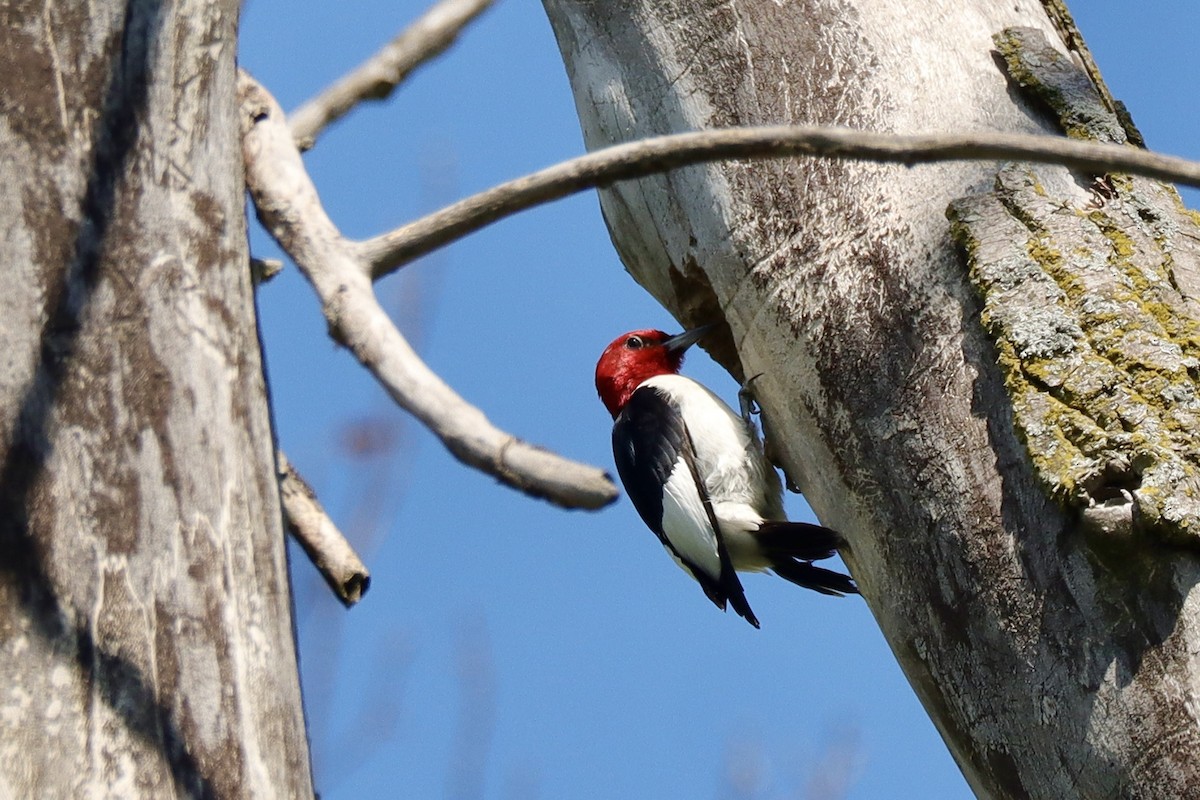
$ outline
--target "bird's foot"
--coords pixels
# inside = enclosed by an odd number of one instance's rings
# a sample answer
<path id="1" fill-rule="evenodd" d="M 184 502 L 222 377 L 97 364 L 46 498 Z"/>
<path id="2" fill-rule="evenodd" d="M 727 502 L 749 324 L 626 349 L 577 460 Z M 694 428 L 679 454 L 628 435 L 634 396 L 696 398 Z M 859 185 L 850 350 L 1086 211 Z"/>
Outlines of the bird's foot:
<path id="1" fill-rule="evenodd" d="M 740 412 L 745 423 L 750 429 L 755 429 L 753 416 L 761 414 L 761 409 L 754 395 L 752 383 L 764 374 L 759 373 L 745 381 L 739 390 L 738 395 Z"/>

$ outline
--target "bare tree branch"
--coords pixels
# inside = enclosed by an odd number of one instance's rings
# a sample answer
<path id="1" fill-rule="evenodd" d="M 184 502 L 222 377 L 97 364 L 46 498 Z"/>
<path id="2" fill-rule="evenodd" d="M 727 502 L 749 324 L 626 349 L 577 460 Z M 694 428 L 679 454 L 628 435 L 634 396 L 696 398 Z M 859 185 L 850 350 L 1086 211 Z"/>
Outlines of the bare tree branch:
<path id="1" fill-rule="evenodd" d="M 570 507 L 599 507 L 615 498 L 615 488 L 601 471 L 563 460 L 494 428 L 481 412 L 461 399 L 422 362 L 385 315 L 369 283 L 427 253 L 506 216 L 578 192 L 686 166 L 719 160 L 807 156 L 871 160 L 909 165 L 952 160 L 1012 160 L 1052 163 L 1099 174 L 1118 171 L 1200 187 L 1200 164 L 1135 148 L 1055 137 L 1000 133 L 897 135 L 811 126 L 776 126 L 712 130 L 651 138 L 605 148 L 489 189 L 387 233 L 359 242 L 344 239 L 325 213 L 294 146 L 283 146 L 277 132 L 286 125 L 272 96 L 244 73 L 241 86 L 247 179 L 263 222 L 306 274 L 321 297 L 332 335 L 353 351 L 398 402 L 434 431 L 458 458 L 522 490 Z M 444 0 L 413 29 L 444 11 L 441 24 L 429 23 L 429 30 L 441 30 L 449 41 L 485 4 L 468 13 L 466 0 Z M 373 62 L 388 63 L 383 52 L 321 97 L 331 97 L 339 86 L 357 85 L 358 98 L 369 97 Z M 306 130 L 307 123 L 296 115 L 292 131 Z"/>
<path id="2" fill-rule="evenodd" d="M 440 0 L 415 22 L 357 68 L 299 107 L 289 117 L 292 134 L 301 151 L 310 149 L 321 132 L 330 124 L 343 116 L 361 101 L 386 99 L 403 79 L 419 66 L 446 50 L 469 23 L 491 5 L 493 0 Z"/>
<path id="3" fill-rule="evenodd" d="M 285 520 L 289 530 L 339 599 L 348 607 L 357 603 L 369 588 L 370 580 L 369 572 L 351 545 L 328 516 L 318 501 L 312 489 L 294 469 L 282 451 L 277 451 L 277 472 Z"/>
<path id="4" fill-rule="evenodd" d="M 1200 163 L 1135 148 L 1056 137 L 999 133 L 897 135 L 836 128 L 801 126 L 768 126 L 709 130 L 650 138 L 609 147 L 501 184 L 360 244 L 362 254 L 376 279 L 454 240 L 519 211 L 589 189 L 699 163 L 733 159 L 784 158 L 802 156 L 868 160 L 906 164 L 962 160 L 1010 160 L 1058 164 L 1081 171 L 1098 173 L 1124 172 L 1200 188 Z"/>
<path id="5" fill-rule="evenodd" d="M 353 243 L 343 238 L 324 210 L 295 145 L 281 109 L 268 92 L 243 71 L 238 79 L 246 179 L 261 221 L 313 285 L 321 301 L 331 335 L 354 353 L 401 407 L 405 408 L 436 434 L 457 458 L 524 492 L 566 507 L 595 509 L 616 499 L 617 491 L 609 477 L 598 468 L 574 462 L 520 440 L 492 425 L 482 412 L 461 398 L 424 364 L 384 312 L 373 292 L 368 268 Z"/>

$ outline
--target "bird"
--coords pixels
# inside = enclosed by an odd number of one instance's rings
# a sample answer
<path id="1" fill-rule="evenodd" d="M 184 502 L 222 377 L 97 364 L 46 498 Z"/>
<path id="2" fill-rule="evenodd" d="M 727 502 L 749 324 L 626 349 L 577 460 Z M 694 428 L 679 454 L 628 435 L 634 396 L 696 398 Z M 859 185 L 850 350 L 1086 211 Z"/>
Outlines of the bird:
<path id="1" fill-rule="evenodd" d="M 839 534 L 823 526 L 786 520 L 779 476 L 766 456 L 748 412 L 740 416 L 705 386 L 680 374 L 685 351 L 715 326 L 708 324 L 673 336 L 656 329 L 633 330 L 616 338 L 604 349 L 594 372 L 597 393 L 614 420 L 612 440 L 616 470 L 636 510 L 678 565 L 698 583 L 708 598 L 723 611 L 728 604 L 755 629 L 761 626 L 746 598 L 737 571 L 769 571 L 799 586 L 835 597 L 860 593 L 851 576 L 815 566 L 811 562 L 831 557 L 844 542 Z"/>

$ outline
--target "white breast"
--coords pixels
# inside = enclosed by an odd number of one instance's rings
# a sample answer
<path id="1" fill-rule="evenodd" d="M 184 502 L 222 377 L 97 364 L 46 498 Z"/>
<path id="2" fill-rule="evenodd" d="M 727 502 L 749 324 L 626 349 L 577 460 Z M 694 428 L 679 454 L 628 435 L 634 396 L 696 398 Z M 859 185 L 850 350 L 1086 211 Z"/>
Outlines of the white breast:
<path id="1" fill-rule="evenodd" d="M 678 406 L 685 419 L 695 450 L 697 465 L 735 562 L 739 561 L 735 553 L 741 543 L 731 539 L 739 533 L 755 529 L 763 519 L 784 519 L 781 486 L 775 470 L 765 459 L 757 436 L 729 406 L 701 384 L 679 375 L 661 375 L 647 380 L 643 385 L 652 386 L 672 399 Z"/>

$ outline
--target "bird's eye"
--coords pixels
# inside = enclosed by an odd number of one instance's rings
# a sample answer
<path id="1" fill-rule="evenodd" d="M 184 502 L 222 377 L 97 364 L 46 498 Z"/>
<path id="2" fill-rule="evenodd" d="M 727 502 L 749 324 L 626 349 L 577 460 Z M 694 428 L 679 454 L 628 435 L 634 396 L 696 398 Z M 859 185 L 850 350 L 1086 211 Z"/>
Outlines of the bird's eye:
<path id="1" fill-rule="evenodd" d="M 644 344 L 643 340 L 638 336 L 630 336 L 625 343 L 628 349 L 640 349 Z"/>

